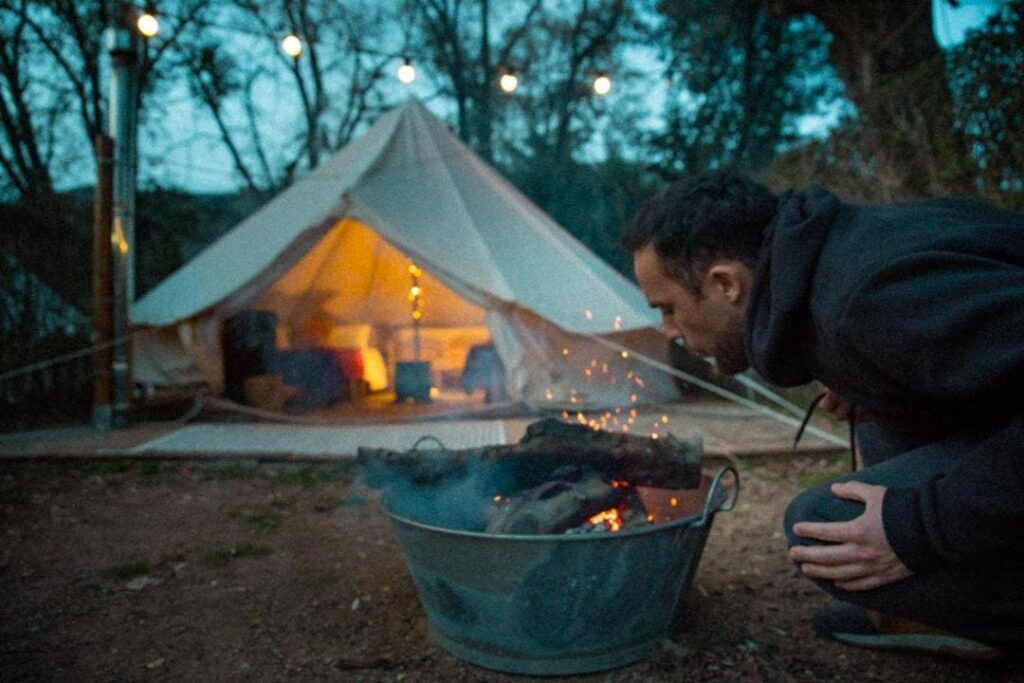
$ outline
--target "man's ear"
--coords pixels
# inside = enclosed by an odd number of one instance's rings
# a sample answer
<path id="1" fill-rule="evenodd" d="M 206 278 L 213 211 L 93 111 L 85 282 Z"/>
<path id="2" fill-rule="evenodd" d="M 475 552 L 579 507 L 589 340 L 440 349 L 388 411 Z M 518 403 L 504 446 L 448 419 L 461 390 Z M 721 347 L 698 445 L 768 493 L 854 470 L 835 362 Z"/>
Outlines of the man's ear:
<path id="1" fill-rule="evenodd" d="M 749 267 L 739 261 L 728 259 L 714 262 L 706 269 L 703 288 L 706 294 L 716 293 L 732 304 L 745 302 L 751 280 L 752 273 Z"/>

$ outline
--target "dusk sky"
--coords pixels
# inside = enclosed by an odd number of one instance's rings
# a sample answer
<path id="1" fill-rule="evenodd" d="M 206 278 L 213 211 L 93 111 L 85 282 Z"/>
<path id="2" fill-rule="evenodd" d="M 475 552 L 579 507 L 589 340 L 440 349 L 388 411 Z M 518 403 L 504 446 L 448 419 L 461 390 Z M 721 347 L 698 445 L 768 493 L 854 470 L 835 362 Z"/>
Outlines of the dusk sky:
<path id="1" fill-rule="evenodd" d="M 140 132 L 140 187 L 156 184 L 198 192 L 229 192 L 239 188 L 239 179 L 232 166 L 228 153 L 220 142 L 214 122 L 181 87 L 163 95 L 164 112 L 148 116 Z M 294 96 L 291 85 L 266 77 L 259 86 L 258 101 L 262 102 L 260 116 L 263 132 L 271 150 L 285 148 L 292 141 L 300 125 L 297 108 L 289 105 Z M 961 0 L 954 9 L 946 0 L 934 0 L 933 29 L 941 47 L 948 48 L 962 42 L 967 31 L 981 24 L 998 6 L 998 0 Z M 635 97 L 638 92 L 646 92 L 654 125 L 661 107 L 660 65 L 652 56 L 638 53 L 631 56 L 635 69 L 651 75 L 638 82 L 624 82 L 618 78 L 609 96 L 609 105 L 620 97 Z M 394 73 L 400 63 L 396 60 L 390 74 L 391 99 L 398 103 L 410 94 L 425 98 L 434 90 L 428 65 L 419 65 L 416 81 L 410 86 L 400 83 Z M 255 54 L 267 52 L 266 40 L 224 29 L 216 29 L 235 46 Z M 801 124 L 801 131 L 809 135 L 824 134 L 835 119 L 837 111 L 818 117 L 806 117 Z M 436 113 L 450 119 L 451 113 L 433 101 L 425 103 Z M 595 155 L 601 155 L 600 140 L 593 145 Z M 82 172 L 91 174 L 91 164 L 85 163 Z"/>

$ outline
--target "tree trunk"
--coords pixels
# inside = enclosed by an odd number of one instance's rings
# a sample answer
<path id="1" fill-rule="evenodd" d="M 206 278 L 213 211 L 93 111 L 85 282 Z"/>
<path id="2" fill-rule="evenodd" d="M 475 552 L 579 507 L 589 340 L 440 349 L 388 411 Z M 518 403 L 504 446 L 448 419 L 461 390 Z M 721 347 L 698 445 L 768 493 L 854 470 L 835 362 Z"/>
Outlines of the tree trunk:
<path id="1" fill-rule="evenodd" d="M 931 0 L 908 0 L 904 2 L 869 0 L 854 3 L 847 0 L 760 0 L 773 11 L 783 18 L 811 13 L 831 32 L 830 58 L 845 85 L 847 94 L 861 114 L 864 144 L 870 154 L 888 167 L 893 185 L 886 194 L 896 199 L 945 194 L 962 186 L 957 160 L 966 150 L 962 141 L 952 130 L 953 104 L 946 83 L 943 57 L 932 31 Z"/>

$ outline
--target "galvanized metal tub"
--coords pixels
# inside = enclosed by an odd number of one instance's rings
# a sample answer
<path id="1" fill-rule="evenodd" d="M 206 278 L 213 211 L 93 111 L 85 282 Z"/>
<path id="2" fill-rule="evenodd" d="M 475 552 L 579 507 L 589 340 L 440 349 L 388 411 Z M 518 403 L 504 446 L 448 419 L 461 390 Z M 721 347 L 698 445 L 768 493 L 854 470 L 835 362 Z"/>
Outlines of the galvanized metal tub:
<path id="1" fill-rule="evenodd" d="M 404 557 L 431 626 L 432 636 L 442 647 L 462 659 L 487 668 L 530 675 L 564 675 L 612 669 L 642 659 L 675 630 L 679 603 L 691 584 L 716 512 L 734 509 L 739 490 L 739 476 L 733 467 L 725 467 L 712 478 L 704 477 L 702 501 L 687 515 L 673 521 L 621 532 L 572 535 L 504 535 L 448 529 L 419 522 L 388 512 Z M 732 474 L 732 486 L 722 483 L 726 474 Z"/>

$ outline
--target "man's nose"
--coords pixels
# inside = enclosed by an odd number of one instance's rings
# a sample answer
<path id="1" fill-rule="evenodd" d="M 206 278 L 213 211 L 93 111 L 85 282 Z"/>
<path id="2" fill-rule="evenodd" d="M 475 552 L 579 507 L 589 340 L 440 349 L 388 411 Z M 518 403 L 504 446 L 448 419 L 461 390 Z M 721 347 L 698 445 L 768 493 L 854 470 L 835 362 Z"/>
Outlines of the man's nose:
<path id="1" fill-rule="evenodd" d="M 674 341 L 682 337 L 681 331 L 673 324 L 669 321 L 663 320 L 661 327 L 662 334 L 671 341 Z"/>

